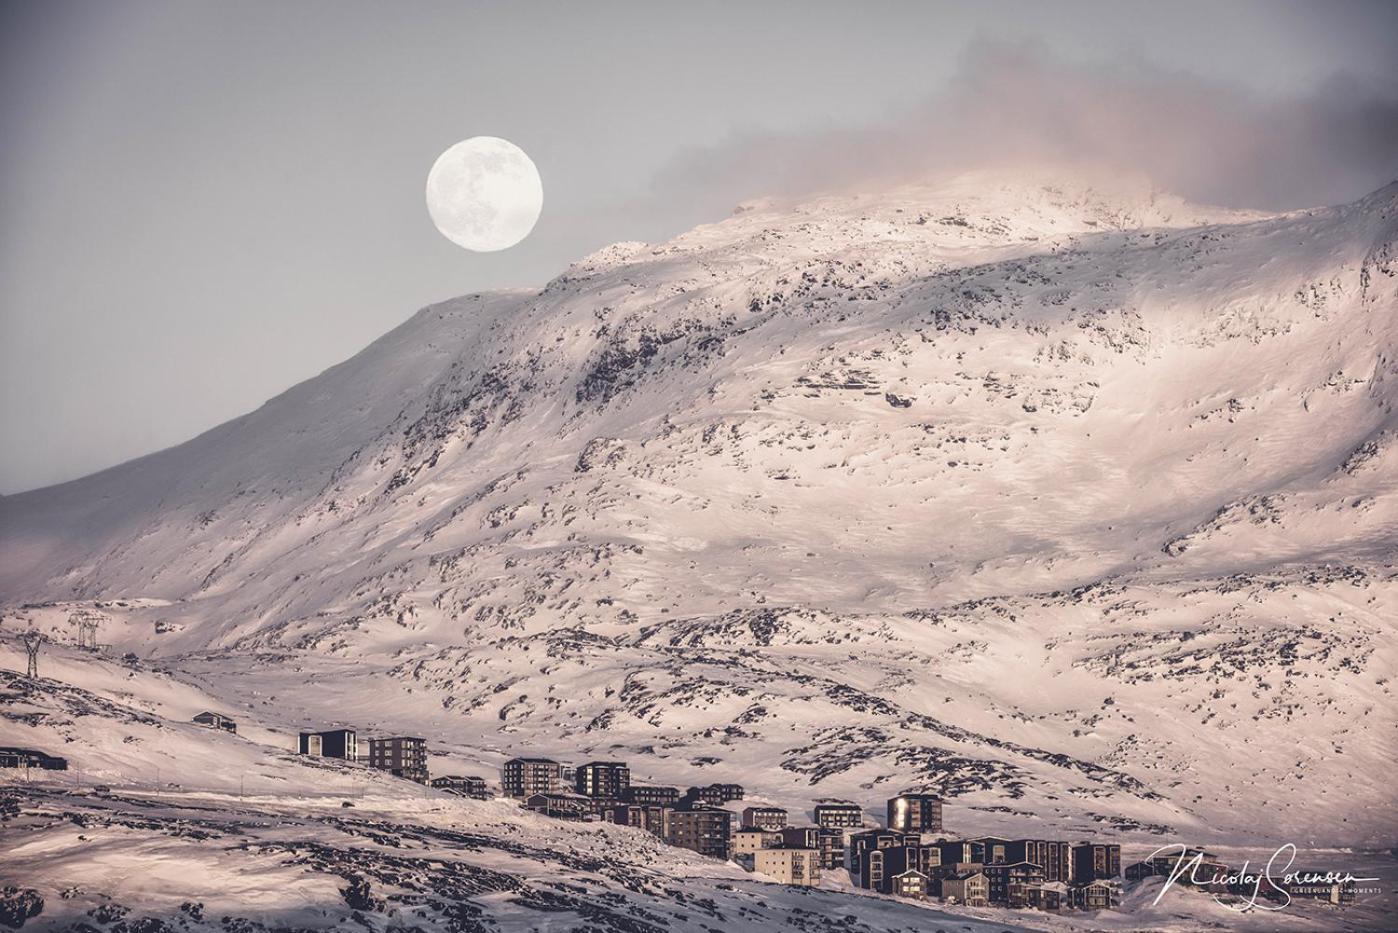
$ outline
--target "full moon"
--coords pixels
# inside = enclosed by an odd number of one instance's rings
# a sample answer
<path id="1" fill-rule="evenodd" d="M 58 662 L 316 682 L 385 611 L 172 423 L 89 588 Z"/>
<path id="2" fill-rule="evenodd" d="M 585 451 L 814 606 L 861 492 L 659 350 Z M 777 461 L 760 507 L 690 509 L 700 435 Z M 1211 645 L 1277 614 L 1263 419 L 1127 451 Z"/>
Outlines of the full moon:
<path id="1" fill-rule="evenodd" d="M 426 187 L 426 203 L 433 223 L 446 238 L 466 249 L 479 252 L 499 251 L 517 244 L 531 232 L 541 212 L 543 193 L 541 180 L 535 165 L 525 152 L 507 140 L 488 136 L 476 136 L 455 144 L 440 155 L 429 172 Z"/>

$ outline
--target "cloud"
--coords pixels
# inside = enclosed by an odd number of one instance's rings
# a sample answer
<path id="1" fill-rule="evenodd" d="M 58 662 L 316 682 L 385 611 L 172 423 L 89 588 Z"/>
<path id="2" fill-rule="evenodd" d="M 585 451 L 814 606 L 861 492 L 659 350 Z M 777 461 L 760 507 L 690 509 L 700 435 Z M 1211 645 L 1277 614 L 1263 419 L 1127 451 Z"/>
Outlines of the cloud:
<path id="1" fill-rule="evenodd" d="M 1398 84 L 1337 75 L 1305 94 L 1268 98 L 1235 85 L 1141 63 L 1090 65 L 1066 61 L 1039 45 L 980 42 L 967 49 L 954 80 L 915 108 L 870 125 L 803 134 L 749 133 L 706 149 L 686 152 L 655 179 L 656 193 L 664 198 L 717 206 L 760 195 L 795 195 L 929 179 L 970 170 L 1063 167 L 1079 171 L 1144 175 L 1164 189 L 1201 202 L 1264 209 L 1285 209 L 1339 203 L 1359 197 L 1398 177 Z"/>

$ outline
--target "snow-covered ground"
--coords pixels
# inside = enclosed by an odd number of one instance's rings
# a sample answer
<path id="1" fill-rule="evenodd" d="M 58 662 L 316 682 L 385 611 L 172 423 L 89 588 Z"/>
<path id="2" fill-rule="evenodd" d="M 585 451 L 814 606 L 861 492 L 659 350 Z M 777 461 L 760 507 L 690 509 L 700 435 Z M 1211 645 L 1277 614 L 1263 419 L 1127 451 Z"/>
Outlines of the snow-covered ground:
<path id="1" fill-rule="evenodd" d="M 67 751 L 86 766 L 66 772 L 9 772 L 0 788 L 0 841 L 6 853 L 0 883 L 43 895 L 45 908 L 24 929 L 67 930 L 85 923 L 99 929 L 196 929 L 326 928 L 353 918 L 373 929 L 409 926 L 454 930 L 608 930 L 647 933 L 669 930 L 827 930 L 834 923 L 851 931 L 1162 930 L 1217 928 L 1245 930 L 1382 929 L 1391 915 L 1392 895 L 1370 896 L 1344 911 L 1300 902 L 1279 913 L 1237 911 L 1198 892 L 1174 890 L 1155 904 L 1158 880 L 1131 891 L 1120 911 L 1061 915 L 912 903 L 856 891 L 842 871 L 827 873 L 818 892 L 771 884 L 736 867 L 665 845 L 645 832 L 606 824 L 576 824 L 539 817 L 506 800 L 467 801 L 346 762 L 295 756 L 286 733 L 243 715 L 237 736 L 188 723 L 186 714 L 212 704 L 196 684 L 140 662 L 119 663 L 73 649 L 54 648 L 46 658 L 53 677 L 34 682 L 10 673 L 0 674 L 6 728 L 23 722 L 27 739 Z M 1388 892 L 1398 876 L 1389 853 L 1309 850 L 1305 856 L 1381 879 Z M 1214 848 L 1232 865 L 1271 854 L 1257 849 Z M 1126 845 L 1126 859 L 1148 855 L 1156 841 Z"/>
<path id="2" fill-rule="evenodd" d="M 189 443 L 73 483 L 0 500 L 0 633 L 33 626 L 68 641 L 73 610 L 97 609 L 106 659 L 51 644 L 42 658 L 48 715 L 0 717 L 0 743 L 47 747 L 116 787 L 181 782 L 186 792 L 254 795 L 269 812 L 307 793 L 374 795 L 362 770 L 314 771 L 288 754 L 297 728 L 330 722 L 428 737 L 434 772 L 487 772 L 515 753 L 627 759 L 642 779 L 684 784 L 738 780 L 756 797 L 805 811 L 820 797 L 857 799 L 876 815 L 885 797 L 910 787 L 942 791 L 952 833 L 1118 840 L 1139 856 L 1168 841 L 1265 854 L 1286 841 L 1340 866 L 1394 846 L 1398 798 L 1388 777 L 1394 759 L 1398 516 L 1398 187 L 1345 207 L 1267 216 L 1199 208 L 1142 187 L 1105 188 L 977 176 L 940 188 L 756 205 L 663 244 L 618 244 L 577 263 L 542 290 L 464 297 L 423 311 L 357 356 Z M 1259 924 L 1374 922 L 1374 904 L 1316 918 L 1300 908 Z M 420 823 L 424 796 L 384 789 L 383 818 Z M 1240 917 L 1209 914 L 1196 894 L 1170 892 L 1160 906 L 1231 928 Z M 206 706 L 234 714 L 243 725 L 236 739 L 185 723 Z M 108 698 L 118 709 L 75 715 L 72 689 Z M 1132 900 L 1125 924 L 1176 922 Z M 23 657 L 5 640 L 0 667 L 23 671 Z M 1014 916 L 1027 926 L 1083 922 Z"/>

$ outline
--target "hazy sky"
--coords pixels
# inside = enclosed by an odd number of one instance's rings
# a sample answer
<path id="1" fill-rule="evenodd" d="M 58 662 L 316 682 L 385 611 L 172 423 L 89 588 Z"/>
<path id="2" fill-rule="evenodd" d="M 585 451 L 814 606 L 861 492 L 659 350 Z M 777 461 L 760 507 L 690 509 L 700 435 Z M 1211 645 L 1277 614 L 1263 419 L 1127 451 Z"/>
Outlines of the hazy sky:
<path id="1" fill-rule="evenodd" d="M 73 478 L 194 436 L 350 355 L 427 303 L 488 287 L 541 284 L 575 258 L 616 239 L 656 239 L 726 214 L 739 197 L 865 183 L 998 161 L 1084 158 L 1142 168 L 1185 195 L 1246 206 L 1287 207 L 1354 198 L 1398 176 L 1398 3 L 733 3 L 562 3 L 154 2 L 35 0 L 0 4 L 0 492 L 8 493 Z M 423 208 L 424 176 L 439 152 L 463 138 L 481 134 L 507 137 L 529 152 L 544 178 L 545 210 L 531 238 L 504 253 L 469 254 L 439 236 Z"/>

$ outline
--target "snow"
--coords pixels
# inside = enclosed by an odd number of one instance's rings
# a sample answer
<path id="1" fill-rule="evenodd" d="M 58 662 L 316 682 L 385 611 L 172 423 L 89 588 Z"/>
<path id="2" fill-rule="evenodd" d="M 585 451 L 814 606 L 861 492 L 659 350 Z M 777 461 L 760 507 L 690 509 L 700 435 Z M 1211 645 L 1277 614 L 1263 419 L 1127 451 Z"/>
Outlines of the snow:
<path id="1" fill-rule="evenodd" d="M 467 296 L 422 311 L 355 357 L 189 443 L 60 487 L 0 499 L 0 634 L 34 625 L 66 643 L 72 610 L 97 608 L 105 657 L 50 644 L 41 672 L 125 709 L 72 717 L 78 697 L 54 688 L 52 720 L 0 719 L 0 743 L 66 750 L 90 782 L 169 784 L 285 801 L 379 786 L 359 768 L 311 769 L 289 754 L 297 729 L 335 723 L 428 737 L 434 773 L 485 773 L 516 753 L 627 759 L 640 779 L 683 784 L 738 780 L 756 797 L 805 812 L 820 798 L 853 798 L 870 809 L 907 787 L 946 793 L 949 829 L 958 833 L 1114 839 L 1142 854 L 1167 841 L 1262 853 L 1288 841 L 1338 865 L 1392 844 L 1397 809 L 1386 776 L 1393 757 L 1398 449 L 1395 404 L 1398 187 L 1350 205 L 1274 216 L 1197 207 L 1148 188 L 980 175 L 945 186 L 785 203 L 769 199 L 663 244 L 617 244 L 577 263 L 541 290 Z M 186 722 L 205 707 L 239 719 L 237 738 Z M 1129 901 L 1126 915 L 1166 924 L 1182 902 L 1171 893 L 1156 912 Z M 6 634 L 0 668 L 22 671 L 23 656 Z M 1318 922 L 1302 909 L 1276 923 Z"/>

